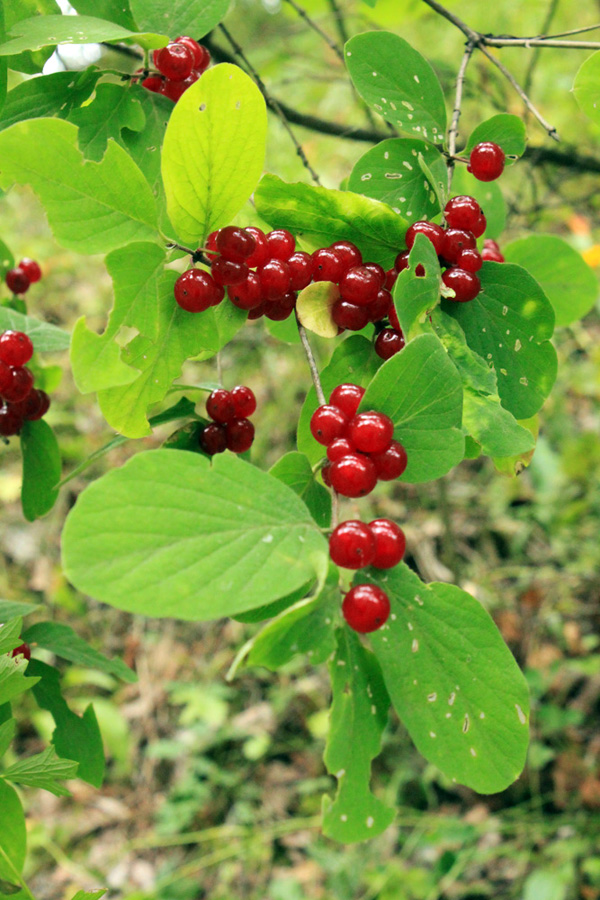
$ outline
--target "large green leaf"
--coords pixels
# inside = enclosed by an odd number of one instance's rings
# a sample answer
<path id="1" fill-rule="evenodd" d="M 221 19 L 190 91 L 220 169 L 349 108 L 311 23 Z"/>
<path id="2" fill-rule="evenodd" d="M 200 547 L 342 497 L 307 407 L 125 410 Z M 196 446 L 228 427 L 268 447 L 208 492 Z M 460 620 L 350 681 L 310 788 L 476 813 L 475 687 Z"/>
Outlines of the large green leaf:
<path id="1" fill-rule="evenodd" d="M 36 16 L 18 21 L 9 30 L 4 41 L 0 45 L 0 56 L 10 56 L 31 50 L 39 50 L 48 46 L 66 44 L 135 42 L 149 48 L 157 48 L 163 46 L 168 42 L 168 38 L 161 34 L 132 32 L 127 29 L 103 19 L 87 16 L 51 15 L 49 16 Z"/>
<path id="2" fill-rule="evenodd" d="M 49 16 L 60 15 L 61 11 L 56 0 L 2 0 L 5 28 L 3 29 L 2 40 L 5 40 L 6 33 L 22 20 L 35 16 Z M 9 69 L 30 74 L 37 74 L 41 72 L 45 63 L 53 52 L 51 47 L 36 51 L 25 51 L 12 56 L 6 59 Z"/>
<path id="3" fill-rule="evenodd" d="M 493 793 L 503 790 L 519 776 L 525 762 L 529 736 L 527 726 L 529 711 L 528 689 L 524 678 L 491 618 L 478 601 L 456 586 L 436 583 L 426 586 L 405 564 L 384 573 L 357 577 L 358 582 L 374 581 L 389 594 L 392 610 L 388 623 L 369 637 L 380 664 L 393 705 L 420 752 L 450 779 L 482 793 Z"/>
<path id="4" fill-rule="evenodd" d="M 397 254 L 405 248 L 405 234 L 409 223 L 399 214 L 382 202 L 348 191 L 337 191 L 303 183 L 289 184 L 272 175 L 264 175 L 254 196 L 257 209 L 261 217 L 273 227 L 288 229 L 308 243 L 317 247 L 323 247 L 336 240 L 348 240 L 354 242 L 362 252 L 365 259 L 388 267 L 392 265 Z"/>
<path id="5" fill-rule="evenodd" d="M 526 145 L 526 131 L 524 122 L 519 117 L 509 114 L 498 114 L 479 124 L 470 135 L 465 150 L 465 154 L 470 153 L 474 146 L 481 142 L 493 142 L 500 146 L 506 155 L 506 164 L 510 165 L 519 157 L 523 155 Z"/>
<path id="6" fill-rule="evenodd" d="M 597 277 L 578 252 L 564 240 L 556 236 L 535 234 L 508 244 L 503 250 L 506 260 L 519 265 L 526 269 L 540 284 L 555 310 L 556 326 L 566 326 L 586 315 L 593 307 L 599 294 Z"/>
<path id="7" fill-rule="evenodd" d="M 121 132 L 120 141 L 145 176 L 159 205 L 159 210 L 161 230 L 168 232 L 170 228 L 167 217 L 161 171 L 161 151 L 167 124 L 173 108 L 172 101 L 158 94 L 150 92 L 140 87 L 135 92 L 145 117 L 144 127 L 138 131 L 125 129 Z"/>
<path id="8" fill-rule="evenodd" d="M 0 623 L 0 655 L 5 655 L 23 643 L 23 639 L 21 636 L 23 622 L 21 617 L 17 617 L 4 623 Z"/>
<path id="9" fill-rule="evenodd" d="M 289 486 L 303 500 L 319 527 L 329 529 L 331 521 L 331 493 L 316 481 L 310 462 L 304 454 L 297 452 L 289 452 L 282 457 L 270 468 L 270 474 Z"/>
<path id="10" fill-rule="evenodd" d="M 422 482 L 440 478 L 464 458 L 464 438 L 461 428 L 463 391 L 460 377 L 439 340 L 432 335 L 421 335 L 408 343 L 404 349 L 381 366 L 368 386 L 358 411 L 377 410 L 389 415 L 395 425 L 394 437 L 406 448 L 408 461 L 406 470 L 400 480 L 411 483 Z"/>
<path id="11" fill-rule="evenodd" d="M 267 121 L 265 101 L 253 80 L 238 67 L 230 64 L 221 64 L 209 70 L 185 92 L 174 108 L 165 134 L 161 164 L 169 217 L 177 235 L 184 241 L 195 245 L 204 241 L 210 231 L 228 224 L 248 200 L 258 181 L 263 168 L 266 145 Z"/>
<path id="12" fill-rule="evenodd" d="M 78 107 L 87 100 L 93 91 L 96 83 L 102 73 L 98 70 L 87 70 L 83 72 L 59 72 L 26 80 L 19 83 L 8 93 L 5 104 L 0 114 L 0 130 L 3 130 L 18 122 L 29 119 L 50 116 L 66 117 L 72 109 Z"/>
<path id="13" fill-rule="evenodd" d="M 197 41 L 214 28 L 224 18 L 231 0 L 130 0 L 130 4 L 133 15 L 139 27 L 149 29 L 159 29 L 167 31 L 173 38 L 182 34 L 192 34 Z"/>
<path id="14" fill-rule="evenodd" d="M 57 757 L 55 747 L 49 747 L 41 753 L 19 760 L 11 766 L 2 772 L 2 777 L 15 783 L 44 789 L 58 796 L 69 796 L 70 792 L 59 782 L 76 777 L 78 766 L 77 762 Z"/>
<path id="15" fill-rule="evenodd" d="M 34 644 L 43 648 L 60 657 L 78 665 L 96 669 L 119 678 L 128 683 L 133 683 L 137 681 L 135 673 L 118 658 L 110 659 L 97 651 L 84 640 L 70 627 L 63 624 L 51 622 L 41 622 L 33 625 L 23 634 L 23 640 L 29 644 Z"/>
<path id="16" fill-rule="evenodd" d="M 79 148 L 87 159 L 98 161 L 103 157 L 110 137 L 120 143 L 122 130 L 126 128 L 134 132 L 140 132 L 145 126 L 145 116 L 138 94 L 142 94 L 144 89 L 135 85 L 131 87 L 112 83 L 103 83 L 97 86 L 94 98 L 91 103 L 73 110 L 68 119 L 79 128 L 78 142 Z"/>
<path id="17" fill-rule="evenodd" d="M 595 124 L 600 124 L 600 50 L 588 58 L 580 67 L 575 78 L 573 89 L 577 102 L 582 110 Z"/>
<path id="18" fill-rule="evenodd" d="M 4 756 L 14 737 L 16 732 L 16 719 L 10 718 L 1 724 L 0 725 L 0 759 Z"/>
<path id="19" fill-rule="evenodd" d="M 390 825 L 394 817 L 394 811 L 373 795 L 370 789 L 371 762 L 380 752 L 382 735 L 387 723 L 389 706 L 389 697 L 384 684 L 380 667 L 374 655 L 361 644 L 356 634 L 346 628 L 339 631 L 337 651 L 330 664 L 333 698 L 330 719 L 330 726 L 324 760 L 328 771 L 338 779 L 338 791 L 334 801 L 325 796 L 323 804 L 323 829 L 326 836 L 345 842 L 362 841 L 377 836 Z"/>
<path id="20" fill-rule="evenodd" d="M 51 227 L 58 241 L 67 248 L 82 253 L 96 253 L 107 252 L 131 241 L 150 239 L 156 235 L 156 205 L 149 186 L 141 172 L 122 148 L 111 140 L 101 163 L 84 161 L 77 147 L 77 129 L 73 124 L 57 119 L 45 118 L 21 122 L 0 133 L 0 185 L 6 189 L 14 182 L 31 185 L 45 207 Z"/>
<path id="21" fill-rule="evenodd" d="M 406 41 L 394 33 L 382 31 L 372 31 L 354 37 L 345 44 L 346 64 L 355 87 L 368 104 L 398 129 L 433 142 L 440 142 L 444 140 L 446 124 L 446 110 L 442 88 L 430 64 Z"/>
<path id="22" fill-rule="evenodd" d="M 398 139 L 383 140 L 363 155 L 354 166 L 348 182 L 349 190 L 377 199 L 400 211 L 409 223 L 424 219 L 430 220 L 440 213 L 440 204 L 419 163 L 419 156 L 425 162 L 434 176 L 439 190 L 443 194 L 447 187 L 447 170 L 444 158 L 434 146 L 418 139 Z"/>
<path id="23" fill-rule="evenodd" d="M 116 23 L 132 31 L 136 29 L 129 7 L 128 0 L 71 0 L 70 5 L 82 16 L 92 15 L 98 18 L 106 19 L 114 23 Z M 164 23 L 160 23 L 159 29 L 164 29 Z"/>
<path id="24" fill-rule="evenodd" d="M 0 331 L 13 330 L 22 331 L 30 337 L 34 345 L 36 352 L 55 352 L 68 349 L 70 345 L 70 337 L 67 332 L 50 324 L 18 312 L 7 307 L 0 307 Z"/>
<path id="25" fill-rule="evenodd" d="M 442 301 L 442 308 L 456 319 L 463 329 L 470 347 L 494 368 L 498 381 L 498 392 L 503 406 L 519 419 L 529 418 L 540 408 L 550 391 L 556 377 L 557 364 L 556 353 L 549 339 L 552 335 L 554 326 L 554 312 L 539 284 L 522 267 L 510 264 L 485 262 L 480 272 L 482 290 L 476 298 L 468 303 Z"/>
<path id="26" fill-rule="evenodd" d="M 60 480 L 61 470 L 61 455 L 57 440 L 51 427 L 43 419 L 38 421 L 25 422 L 20 434 L 23 463 L 23 474 L 21 496 L 23 512 L 26 519 L 32 521 L 47 514 L 53 507 L 58 497 L 57 485 Z"/>
<path id="27" fill-rule="evenodd" d="M 302 501 L 283 483 L 228 453 L 209 462 L 205 457 L 184 451 L 158 450 L 136 455 L 121 468 L 110 472 L 84 490 L 70 514 L 63 533 L 63 559 L 67 575 L 77 588 L 119 608 L 148 615 L 194 620 L 215 619 L 269 603 L 311 580 L 328 547 Z"/>
<path id="28" fill-rule="evenodd" d="M 0 878 L 12 884 L 19 879 L 25 861 L 27 838 L 24 812 L 16 791 L 0 778 L 0 808 L 2 812 L 2 825 L 0 829 Z M 20 892 L 19 896 L 25 897 L 25 893 Z"/>
<path id="29" fill-rule="evenodd" d="M 5 622 L 14 617 L 21 616 L 26 616 L 39 609 L 39 605 L 23 602 L 0 600 L 0 622 Z"/>
<path id="30" fill-rule="evenodd" d="M 441 271 L 437 255 L 431 241 L 422 234 L 418 234 L 409 255 L 409 267 L 400 272 L 393 290 L 394 303 L 401 328 L 407 340 L 420 331 L 420 325 L 440 302 Z"/>

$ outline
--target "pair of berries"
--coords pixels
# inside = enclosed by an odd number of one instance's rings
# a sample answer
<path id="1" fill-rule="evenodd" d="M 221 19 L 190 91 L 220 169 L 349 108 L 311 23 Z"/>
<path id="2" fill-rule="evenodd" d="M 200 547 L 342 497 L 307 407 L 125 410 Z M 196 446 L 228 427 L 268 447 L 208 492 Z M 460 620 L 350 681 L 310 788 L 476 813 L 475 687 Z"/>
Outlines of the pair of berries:
<path id="1" fill-rule="evenodd" d="M 33 344 L 25 333 L 8 330 L 0 335 L 0 397 L 2 401 L 0 408 L 0 436 L 7 437 L 19 434 L 25 420 L 30 421 L 41 419 L 49 408 L 50 400 L 46 392 L 34 388 L 34 375 L 26 366 L 33 354 Z"/>
<path id="2" fill-rule="evenodd" d="M 495 143 L 491 142 L 480 142 L 472 149 L 467 169 L 477 179 L 484 182 L 489 182 L 497 179 L 503 173 L 505 162 L 505 154 L 501 147 Z"/>
<path id="3" fill-rule="evenodd" d="M 310 426 L 313 437 L 327 448 L 328 461 L 321 471 L 324 482 L 345 497 L 355 498 L 364 496 L 372 491 L 378 480 L 394 480 L 404 472 L 407 462 L 406 452 L 400 443 L 393 440 L 394 424 L 387 415 L 377 412 L 356 413 L 364 394 L 364 389 L 357 385 L 345 383 L 337 386 L 331 393 L 328 404 L 319 407 L 311 418 Z"/>
<path id="4" fill-rule="evenodd" d="M 7 272 L 5 277 L 6 283 L 13 294 L 22 294 L 26 293 L 32 283 L 38 282 L 41 278 L 42 274 L 40 266 L 36 261 L 29 258 L 23 258 L 15 268 L 11 269 Z"/>
<path id="5" fill-rule="evenodd" d="M 483 260 L 503 263 L 505 262 L 505 258 L 502 253 L 498 244 L 494 239 L 484 239 L 484 246 L 481 255 Z"/>
<path id="6" fill-rule="evenodd" d="M 208 67 L 211 61 L 210 55 L 207 49 L 189 36 L 181 36 L 163 48 L 154 51 L 153 60 L 159 74 L 151 74 L 142 81 L 142 86 L 154 93 L 159 93 L 176 102 L 182 95 L 203 73 Z"/>
<path id="7" fill-rule="evenodd" d="M 206 403 L 206 412 L 213 421 L 204 428 L 199 437 L 200 447 L 210 456 L 223 452 L 227 449 L 235 453 L 243 453 L 250 449 L 254 439 L 255 428 L 249 418 L 256 410 L 256 399 L 252 390 L 247 386 L 239 385 L 228 391 L 220 388 L 213 391 L 209 396 Z"/>
<path id="8" fill-rule="evenodd" d="M 348 520 L 342 523 L 333 531 L 329 540 L 330 557 L 335 564 L 344 568 L 356 570 L 370 566 L 379 569 L 389 569 L 399 564 L 405 554 L 406 540 L 403 531 L 392 521 L 382 518 L 366 524 L 358 520 Z"/>

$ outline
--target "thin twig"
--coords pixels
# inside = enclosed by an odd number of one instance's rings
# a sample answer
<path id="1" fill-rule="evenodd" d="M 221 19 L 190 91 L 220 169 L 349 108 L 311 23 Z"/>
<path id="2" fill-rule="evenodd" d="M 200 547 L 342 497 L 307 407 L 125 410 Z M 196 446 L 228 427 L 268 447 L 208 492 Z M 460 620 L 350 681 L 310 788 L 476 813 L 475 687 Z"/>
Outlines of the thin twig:
<path id="1" fill-rule="evenodd" d="M 435 0 L 423 0 L 423 2 L 443 17 L 449 21 L 465 34 L 468 40 L 477 45 L 481 43 L 483 36 L 478 32 L 472 29 L 456 15 L 448 10 Z"/>
<path id="2" fill-rule="evenodd" d="M 455 165 L 454 160 L 456 153 L 456 145 L 458 134 L 458 128 L 461 112 L 463 89 L 466 70 L 474 49 L 474 44 L 468 40 L 463 56 L 457 77 L 454 108 L 450 128 L 448 132 L 448 146 L 449 158 L 447 166 L 448 168 L 448 192 L 450 192 Z"/>
<path id="3" fill-rule="evenodd" d="M 600 29 L 600 23 L 593 25 L 574 29 L 550 35 L 543 35 L 543 37 L 549 38 L 551 39 L 565 37 L 573 35 L 587 32 Z M 537 37 L 542 37 L 541 35 Z"/>
<path id="4" fill-rule="evenodd" d="M 321 383 L 317 364 L 304 327 L 297 318 L 297 323 L 298 331 L 310 369 L 312 379 L 319 405 L 326 405 L 326 400 Z"/>
<path id="5" fill-rule="evenodd" d="M 574 41 L 558 40 L 550 38 L 538 38 L 504 37 L 482 36 L 481 43 L 487 46 L 500 48 L 504 47 L 549 48 L 575 49 L 584 50 L 595 50 L 600 49 L 600 42 L 584 41 Z"/>
<path id="6" fill-rule="evenodd" d="M 341 47 L 311 18 L 304 8 L 299 5 L 295 0 L 285 0 L 297 13 L 306 23 L 308 26 L 318 34 L 338 57 L 342 63 L 345 63 L 343 51 Z"/>

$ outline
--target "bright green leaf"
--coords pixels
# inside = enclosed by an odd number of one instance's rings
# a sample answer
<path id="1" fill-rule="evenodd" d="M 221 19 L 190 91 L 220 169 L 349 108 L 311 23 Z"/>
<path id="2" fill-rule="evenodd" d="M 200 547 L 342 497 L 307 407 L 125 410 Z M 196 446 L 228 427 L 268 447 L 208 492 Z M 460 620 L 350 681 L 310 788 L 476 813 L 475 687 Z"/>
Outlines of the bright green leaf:
<path id="1" fill-rule="evenodd" d="M 11 883 L 18 881 L 25 861 L 27 839 L 24 812 L 16 791 L 0 778 L 0 808 L 2 812 L 2 826 L 0 830 L 0 878 Z"/>
<path id="2" fill-rule="evenodd" d="M 311 590 L 316 583 L 314 579 L 289 594 L 271 603 L 260 606 L 246 612 L 237 614 L 231 618 L 243 623 L 254 624 L 269 619 L 274 618 L 297 602 L 306 598 L 311 592 Z"/>
<path id="3" fill-rule="evenodd" d="M 13 330 L 22 331 L 28 335 L 34 344 L 36 352 L 56 352 L 68 349 L 70 345 L 70 337 L 68 333 L 53 325 L 20 313 L 7 307 L 0 307 L 0 331 Z"/>
<path id="4" fill-rule="evenodd" d="M 38 117 L 55 116 L 65 117 L 73 109 L 85 102 L 93 91 L 101 72 L 88 70 L 84 72 L 59 72 L 26 80 L 19 83 L 8 93 L 4 107 L 0 114 L 0 130 L 3 130 L 18 122 Z"/>
<path id="5" fill-rule="evenodd" d="M 431 318 L 431 327 L 444 346 L 459 372 L 464 385 L 478 392 L 486 394 L 497 394 L 497 379 L 494 370 L 490 368 L 488 363 L 468 346 L 465 334 L 458 322 L 438 307 L 434 311 Z"/>
<path id="6" fill-rule="evenodd" d="M 400 272 L 393 290 L 394 303 L 401 328 L 407 340 L 419 331 L 419 326 L 440 302 L 441 272 L 438 258 L 432 243 L 425 235 L 418 234 L 409 255 L 409 267 Z"/>
<path id="7" fill-rule="evenodd" d="M 310 462 L 304 454 L 296 452 L 289 452 L 279 459 L 270 470 L 270 474 L 289 486 L 303 500 L 320 528 L 329 528 L 331 521 L 331 493 L 322 486 L 315 479 Z"/>
<path id="8" fill-rule="evenodd" d="M 573 90 L 577 102 L 584 113 L 596 124 L 600 124 L 600 50 L 588 58 L 580 67 L 575 78 Z"/>
<path id="9" fill-rule="evenodd" d="M 104 43 L 134 41 L 150 48 L 157 48 L 163 46 L 168 42 L 168 38 L 161 34 L 132 32 L 118 25 L 99 18 L 84 16 L 52 15 L 50 16 L 36 16 L 21 20 L 13 25 L 7 33 L 5 41 L 0 44 L 0 56 L 9 56 L 31 50 L 40 50 L 44 47 L 65 44 Z"/>
<path id="10" fill-rule="evenodd" d="M 463 401 L 463 424 L 465 429 L 479 444 L 483 453 L 493 457 L 505 457 L 527 453 L 535 448 L 535 439 L 529 430 L 521 426 L 512 414 L 501 406 L 499 396 L 482 394 L 465 387 Z"/>
<path id="11" fill-rule="evenodd" d="M 534 449 L 529 451 L 508 457 L 497 457 L 493 459 L 495 467 L 499 472 L 510 477 L 518 475 L 528 466 L 532 459 L 534 454 Z M 534 447 L 539 433 L 539 417 L 536 415 L 527 419 L 519 421 L 519 425 L 528 430 L 533 437 Z"/>
<path id="12" fill-rule="evenodd" d="M 125 129 L 121 132 L 120 141 L 147 180 L 158 203 L 159 209 L 161 230 L 169 232 L 170 228 L 166 212 L 166 203 L 161 172 L 161 150 L 167 125 L 173 108 L 173 102 L 167 98 L 140 87 L 135 92 L 145 117 L 144 127 L 138 131 Z"/>
<path id="13" fill-rule="evenodd" d="M 2 34 L 2 40 L 5 40 L 6 33 L 22 20 L 41 15 L 58 15 L 62 12 L 55 0 L 3 0 L 2 4 L 5 22 L 5 27 Z M 52 48 L 49 47 L 38 51 L 27 51 L 14 55 L 6 60 L 10 69 L 29 74 L 37 74 L 41 72 L 45 63 L 52 53 Z"/>
<path id="14" fill-rule="evenodd" d="M 79 763 L 57 757 L 55 747 L 49 747 L 41 753 L 20 760 L 2 772 L 2 777 L 12 782 L 46 790 L 57 796 L 69 796 L 70 792 L 59 781 L 76 777 Z"/>
<path id="15" fill-rule="evenodd" d="M 128 0 L 70 0 L 70 5 L 82 16 L 92 15 L 98 18 L 105 19 L 109 21 L 120 25 L 132 31 L 137 30 L 129 7 Z M 164 30 L 164 23 L 161 23 L 160 28 Z"/>
<path id="16" fill-rule="evenodd" d="M 131 11 L 139 27 L 150 29 L 158 29 L 167 31 L 172 37 L 182 34 L 192 34 L 195 39 L 199 40 L 215 27 L 224 17 L 228 9 L 230 0 L 130 0 Z"/>
<path id="17" fill-rule="evenodd" d="M 62 658 L 79 665 L 105 672 L 129 683 L 135 683 L 137 678 L 134 672 L 118 658 L 110 659 L 97 651 L 78 635 L 72 628 L 67 625 L 51 622 L 41 622 L 33 625 L 23 634 L 23 640 L 30 644 L 35 644 Z"/>
<path id="18" fill-rule="evenodd" d="M 23 602 L 0 600 L 0 622 L 5 622 L 14 617 L 21 616 L 26 616 L 39 609 L 39 605 Z"/>
<path id="19" fill-rule="evenodd" d="M 11 700 L 32 687 L 36 679 L 25 678 L 25 673 L 31 663 L 28 664 L 24 657 L 13 658 L 8 656 L 0 656 L 0 705 L 10 702 Z"/>
<path id="20" fill-rule="evenodd" d="M 79 128 L 78 147 L 87 159 L 98 161 L 103 157 L 107 147 L 108 139 L 112 138 L 121 143 L 121 131 L 126 128 L 139 133 L 145 126 L 145 115 L 139 99 L 137 87 L 132 87 L 110 83 L 103 83 L 97 86 L 94 98 L 91 103 L 73 110 L 68 119 Z M 144 90 L 140 86 L 139 93 Z"/>
<path id="21" fill-rule="evenodd" d="M 0 760 L 4 755 L 13 739 L 16 732 L 16 719 L 11 718 L 0 725 Z"/>
<path id="22" fill-rule="evenodd" d="M 0 240 L 0 277 L 4 280 L 6 274 L 8 270 L 14 267 L 15 261 L 11 249 L 6 245 L 4 241 Z M 0 312 L 1 314 L 5 308 L 0 307 Z"/>
<path id="23" fill-rule="evenodd" d="M 51 427 L 43 420 L 25 422 L 20 434 L 23 464 L 23 474 L 21 496 L 23 512 L 26 519 L 32 521 L 45 515 L 52 509 L 58 497 L 57 485 L 60 480 L 61 470 L 61 455 L 57 440 Z"/>
<path id="24" fill-rule="evenodd" d="M 98 889 L 100 890 L 86 891 L 78 891 L 76 895 L 71 900 L 100 900 L 106 893 L 108 889 Z"/>
<path id="25" fill-rule="evenodd" d="M 470 135 L 465 150 L 465 155 L 468 155 L 475 145 L 482 142 L 492 142 L 500 146 L 506 155 L 506 164 L 510 165 L 519 157 L 523 155 L 526 145 L 526 131 L 524 122 L 518 116 L 507 114 L 498 114 L 479 124 Z"/>
<path id="26" fill-rule="evenodd" d="M 496 182 L 483 182 L 476 179 L 468 172 L 466 165 L 458 165 L 455 170 L 452 186 L 452 195 L 460 194 L 474 197 L 480 205 L 486 217 L 487 226 L 485 233 L 486 238 L 496 239 L 503 233 L 506 223 L 507 212 L 506 205 L 501 189 Z"/>
<path id="27" fill-rule="evenodd" d="M 0 624 L 0 655 L 7 654 L 15 648 L 21 645 L 25 641 L 21 637 L 22 626 L 23 624 L 21 616 L 10 620 L 3 624 Z"/>
<path id="28" fill-rule="evenodd" d="M 296 306 L 296 312 L 299 320 L 304 327 L 315 334 L 327 338 L 333 338 L 337 336 L 339 329 L 337 325 L 333 320 L 331 312 L 333 305 L 340 296 L 338 286 L 329 282 L 322 281 L 311 283 L 299 293 Z"/>

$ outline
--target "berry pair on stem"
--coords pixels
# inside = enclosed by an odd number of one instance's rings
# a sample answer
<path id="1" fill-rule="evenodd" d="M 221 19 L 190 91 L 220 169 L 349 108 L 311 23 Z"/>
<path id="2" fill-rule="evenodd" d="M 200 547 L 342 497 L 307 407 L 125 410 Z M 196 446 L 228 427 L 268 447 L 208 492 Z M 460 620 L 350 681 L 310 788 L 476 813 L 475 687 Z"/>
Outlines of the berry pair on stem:
<path id="1" fill-rule="evenodd" d="M 7 437 L 18 434 L 26 421 L 34 421 L 42 418 L 48 410 L 50 403 L 48 395 L 42 390 L 34 389 L 34 377 L 30 369 L 25 366 L 33 356 L 33 345 L 29 337 L 24 333 L 9 330 L 0 335 L 0 399 L 2 403 L 0 407 L 0 436 Z"/>
<path id="2" fill-rule="evenodd" d="M 154 93 L 159 93 L 176 102 L 182 95 L 203 73 L 209 66 L 211 59 L 208 50 L 189 36 L 181 36 L 163 48 L 154 51 L 153 60 L 159 73 L 147 76 L 142 82 L 142 86 Z"/>
<path id="3" fill-rule="evenodd" d="M 344 568 L 356 570 L 371 566 L 377 569 L 389 569 L 399 564 L 404 556 L 406 545 L 406 540 L 402 529 L 390 520 L 381 518 L 366 524 L 358 520 L 348 520 L 342 523 L 333 531 L 329 541 L 330 557 L 335 564 Z"/>
<path id="4" fill-rule="evenodd" d="M 6 283 L 13 294 L 22 294 L 26 293 L 31 284 L 38 282 L 41 278 L 42 274 L 40 266 L 36 261 L 29 258 L 23 258 L 15 268 L 11 269 L 7 272 L 5 277 Z"/>
<path id="5" fill-rule="evenodd" d="M 206 412 L 213 421 L 204 428 L 199 437 L 200 447 L 210 456 L 223 452 L 227 449 L 235 453 L 243 453 L 250 449 L 254 439 L 255 428 L 249 418 L 256 410 L 256 400 L 251 388 L 239 384 L 230 391 L 219 388 L 210 393 L 206 403 Z"/>

